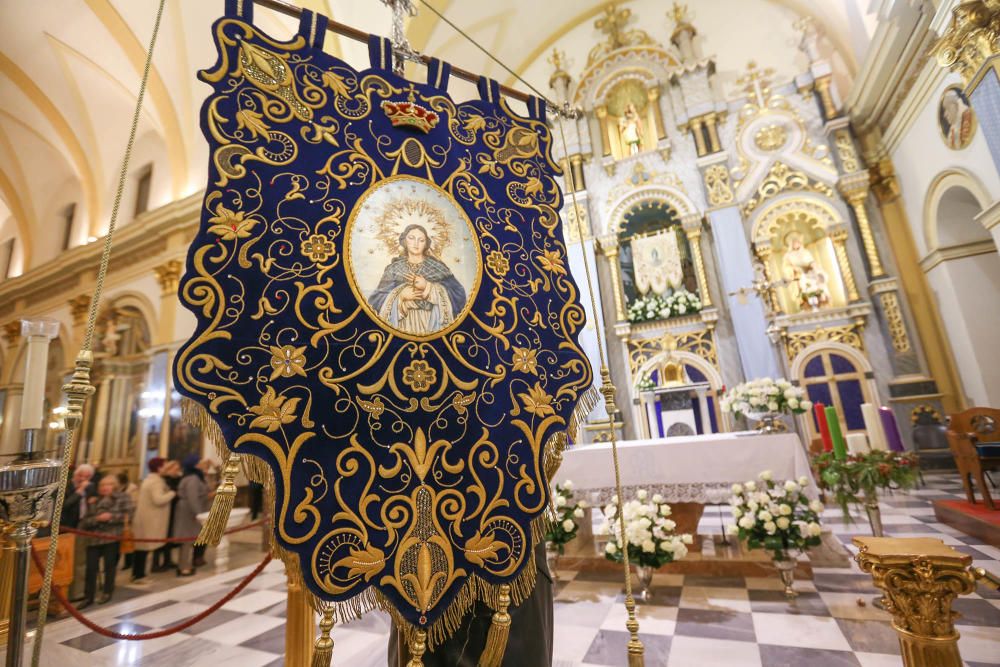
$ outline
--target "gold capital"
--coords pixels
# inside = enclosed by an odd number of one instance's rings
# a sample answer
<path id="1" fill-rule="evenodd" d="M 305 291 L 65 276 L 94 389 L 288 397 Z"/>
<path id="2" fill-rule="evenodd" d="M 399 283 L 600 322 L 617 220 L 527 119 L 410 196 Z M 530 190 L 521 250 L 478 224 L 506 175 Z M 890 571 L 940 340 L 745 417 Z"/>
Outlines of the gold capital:
<path id="1" fill-rule="evenodd" d="M 17 346 L 21 336 L 21 321 L 17 319 L 3 325 L 3 335 L 8 344 L 8 346 L 12 348 Z"/>
<path id="2" fill-rule="evenodd" d="M 74 326 L 80 326 L 85 322 L 90 306 L 92 300 L 91 296 L 85 294 L 81 294 L 69 300 L 70 311 Z"/>
<path id="3" fill-rule="evenodd" d="M 952 12 L 953 18 L 952 23 L 940 39 L 931 49 L 931 54 L 937 58 L 939 64 L 958 74 L 967 87 L 975 81 L 977 75 L 988 59 L 1000 52 L 997 41 L 1000 36 L 1000 4 L 994 0 L 966 0 L 955 7 Z"/>
<path id="4" fill-rule="evenodd" d="M 184 266 L 180 260 L 172 259 L 161 265 L 154 267 L 154 271 L 158 282 L 164 294 L 176 292 L 181 274 Z"/>

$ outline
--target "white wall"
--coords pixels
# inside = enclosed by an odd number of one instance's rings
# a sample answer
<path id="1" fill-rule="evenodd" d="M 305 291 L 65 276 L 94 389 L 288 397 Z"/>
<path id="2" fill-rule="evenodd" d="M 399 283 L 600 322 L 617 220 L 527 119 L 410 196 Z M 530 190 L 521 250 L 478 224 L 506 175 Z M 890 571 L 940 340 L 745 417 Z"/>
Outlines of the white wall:
<path id="1" fill-rule="evenodd" d="M 996 345 L 996 332 L 1000 330 L 1000 255 L 994 252 L 942 262 L 928 272 L 928 280 L 935 295 L 940 314 L 950 341 L 964 390 L 972 405 L 985 406 L 1000 406 L 1000 345 Z"/>

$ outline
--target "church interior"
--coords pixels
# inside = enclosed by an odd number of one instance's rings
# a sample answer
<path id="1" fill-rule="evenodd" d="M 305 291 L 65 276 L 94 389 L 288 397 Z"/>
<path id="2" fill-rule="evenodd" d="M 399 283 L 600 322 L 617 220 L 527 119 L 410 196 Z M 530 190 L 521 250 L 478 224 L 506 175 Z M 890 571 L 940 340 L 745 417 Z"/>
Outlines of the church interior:
<path id="1" fill-rule="evenodd" d="M 488 3 L 453 0 L 16 0 L 0 5 L 0 633 L 6 665 L 480 667 L 984 667 L 1000 663 L 1000 348 L 991 336 L 1000 326 L 1000 0 L 504 0 Z"/>

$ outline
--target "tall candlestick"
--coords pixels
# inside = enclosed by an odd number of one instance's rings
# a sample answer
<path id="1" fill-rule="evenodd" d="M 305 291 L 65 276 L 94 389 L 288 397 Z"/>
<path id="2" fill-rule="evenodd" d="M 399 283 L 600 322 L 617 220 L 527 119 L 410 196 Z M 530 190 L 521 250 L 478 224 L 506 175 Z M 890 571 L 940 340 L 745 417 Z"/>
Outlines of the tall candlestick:
<path id="1" fill-rule="evenodd" d="M 845 460 L 847 453 L 845 441 L 843 437 L 838 416 L 835 407 L 830 406 L 825 408 L 828 427 L 833 443 L 833 449 L 834 455 L 837 460 Z"/>
<path id="2" fill-rule="evenodd" d="M 825 411 L 826 407 L 823 403 L 817 402 L 814 406 L 815 414 L 818 425 L 820 437 L 822 438 L 824 451 L 829 452 L 833 450 L 833 444 L 828 425 Z"/>
<path id="3" fill-rule="evenodd" d="M 52 320 L 38 319 L 40 320 L 22 320 L 21 335 L 26 341 L 26 362 L 21 403 L 20 426 L 21 430 L 32 429 L 40 429 L 42 425 L 44 406 L 44 397 L 49 341 L 58 334 L 59 322 Z"/>
<path id="4" fill-rule="evenodd" d="M 864 423 L 870 446 L 872 450 L 887 450 L 887 444 L 878 410 L 873 404 L 867 403 L 863 403 L 861 407 Z"/>
<path id="5" fill-rule="evenodd" d="M 879 412 L 882 424 L 889 450 L 899 452 L 905 451 L 905 449 L 895 416 L 891 409 L 883 406 L 879 408 Z"/>

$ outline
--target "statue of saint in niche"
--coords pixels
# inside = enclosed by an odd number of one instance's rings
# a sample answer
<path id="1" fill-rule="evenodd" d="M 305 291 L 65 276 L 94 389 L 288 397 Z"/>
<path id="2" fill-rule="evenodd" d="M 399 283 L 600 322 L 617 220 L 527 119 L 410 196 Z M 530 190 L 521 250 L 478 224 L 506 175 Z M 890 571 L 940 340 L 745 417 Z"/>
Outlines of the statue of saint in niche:
<path id="1" fill-rule="evenodd" d="M 625 146 L 628 155 L 636 155 L 641 151 L 642 131 L 641 120 L 634 104 L 630 101 L 626 106 L 623 115 L 619 120 L 619 129 L 622 142 Z"/>
<path id="2" fill-rule="evenodd" d="M 802 234 L 798 232 L 790 232 L 784 239 L 786 251 L 782 260 L 782 276 L 789 281 L 793 293 L 799 301 L 802 309 L 816 310 L 830 304 L 829 281 L 827 275 L 812 253 L 805 245 Z"/>

